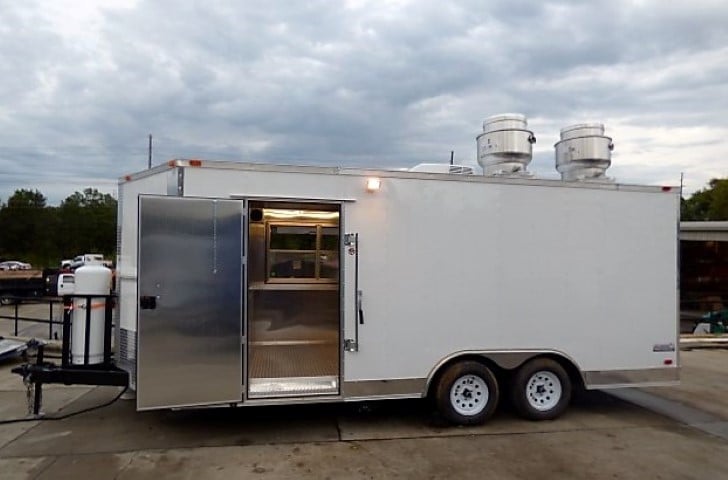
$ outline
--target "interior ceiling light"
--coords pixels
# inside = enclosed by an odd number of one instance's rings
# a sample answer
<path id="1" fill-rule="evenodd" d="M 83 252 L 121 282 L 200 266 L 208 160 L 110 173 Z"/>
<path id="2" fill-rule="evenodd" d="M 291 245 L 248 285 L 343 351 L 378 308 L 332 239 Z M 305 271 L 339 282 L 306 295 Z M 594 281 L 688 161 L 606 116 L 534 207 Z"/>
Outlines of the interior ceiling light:
<path id="1" fill-rule="evenodd" d="M 314 219 L 325 220 L 338 218 L 339 214 L 338 212 L 315 211 L 309 210 L 299 210 L 277 209 L 265 209 L 264 213 L 266 217 L 281 219 Z"/>

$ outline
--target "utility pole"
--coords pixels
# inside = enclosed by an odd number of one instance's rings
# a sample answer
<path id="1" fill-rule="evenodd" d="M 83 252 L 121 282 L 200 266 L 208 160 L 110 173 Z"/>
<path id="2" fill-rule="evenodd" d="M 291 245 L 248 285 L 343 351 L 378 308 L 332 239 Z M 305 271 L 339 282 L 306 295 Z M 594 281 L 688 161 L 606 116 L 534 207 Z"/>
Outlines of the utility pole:
<path id="1" fill-rule="evenodd" d="M 454 151 L 455 150 L 451 151 L 450 160 L 450 165 L 453 165 L 454 163 Z"/>
<path id="2" fill-rule="evenodd" d="M 149 134 L 148 139 L 148 168 L 151 169 L 152 163 L 152 134 Z"/>
<path id="3" fill-rule="evenodd" d="M 681 172 L 680 175 L 680 193 L 681 199 L 683 194 L 684 178 L 684 172 Z"/>

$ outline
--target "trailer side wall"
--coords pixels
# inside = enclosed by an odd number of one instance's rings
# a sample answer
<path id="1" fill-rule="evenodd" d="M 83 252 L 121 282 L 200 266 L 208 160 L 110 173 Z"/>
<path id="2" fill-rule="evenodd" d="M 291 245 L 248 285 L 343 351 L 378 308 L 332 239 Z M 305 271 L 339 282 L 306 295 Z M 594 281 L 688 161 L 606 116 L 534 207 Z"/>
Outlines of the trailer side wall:
<path id="1" fill-rule="evenodd" d="M 359 328 L 359 351 L 344 355 L 344 382 L 395 379 L 427 380 L 434 366 L 456 352 L 544 350 L 558 352 L 573 360 L 592 386 L 654 382 L 677 378 L 676 326 L 677 286 L 677 230 L 678 194 L 657 189 L 544 182 L 457 181 L 446 175 L 383 177 L 380 191 L 366 192 L 366 177 L 357 174 L 298 171 L 192 168 L 185 171 L 185 195 L 211 197 L 342 199 L 346 233 L 360 233 L 359 283 L 367 322 Z M 346 338 L 353 337 L 356 293 L 348 283 L 345 288 Z"/>

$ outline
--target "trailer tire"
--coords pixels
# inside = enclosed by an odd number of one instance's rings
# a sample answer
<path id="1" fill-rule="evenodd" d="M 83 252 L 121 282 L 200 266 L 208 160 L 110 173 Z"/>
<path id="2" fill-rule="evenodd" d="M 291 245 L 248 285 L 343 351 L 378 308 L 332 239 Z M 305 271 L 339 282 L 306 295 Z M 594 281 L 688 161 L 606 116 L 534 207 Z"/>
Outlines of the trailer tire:
<path id="1" fill-rule="evenodd" d="M 7 294 L 0 294 L 0 305 L 4 305 L 5 306 L 14 304 L 15 302 L 11 295 Z"/>
<path id="2" fill-rule="evenodd" d="M 549 420 L 554 419 L 561 415 L 569 405 L 572 391 L 571 379 L 565 370 L 557 361 L 547 358 L 536 358 L 526 363 L 518 369 L 513 379 L 511 392 L 513 405 L 520 416 L 532 420 Z"/>
<path id="3" fill-rule="evenodd" d="M 439 378 L 434 394 L 437 407 L 442 416 L 449 422 L 460 425 L 471 425 L 482 424 L 494 413 L 498 403 L 499 393 L 498 383 L 492 371 L 486 366 L 475 361 L 464 361 L 449 366 Z"/>

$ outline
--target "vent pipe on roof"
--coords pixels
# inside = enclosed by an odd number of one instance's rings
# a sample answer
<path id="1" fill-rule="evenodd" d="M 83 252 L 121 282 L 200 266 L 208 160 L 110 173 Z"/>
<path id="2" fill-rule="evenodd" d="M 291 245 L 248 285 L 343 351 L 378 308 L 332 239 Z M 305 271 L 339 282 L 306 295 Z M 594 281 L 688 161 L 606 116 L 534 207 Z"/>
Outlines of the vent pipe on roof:
<path id="1" fill-rule="evenodd" d="M 496 115 L 486 118 L 483 124 L 483 133 L 476 137 L 477 145 L 477 161 L 483 169 L 483 175 L 513 175 L 528 176 L 527 167 L 532 158 L 532 146 L 536 140 L 533 132 L 527 129 L 527 120 L 525 115 L 514 113 Z"/>
<path id="2" fill-rule="evenodd" d="M 611 164 L 611 153 L 614 147 L 611 138 L 604 135 L 604 125 L 600 123 L 576 124 L 560 130 L 560 141 L 555 144 L 555 163 L 557 171 L 561 174 L 562 181 L 594 181 L 609 182 L 614 180 L 604 174 Z"/>

